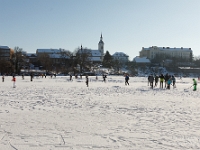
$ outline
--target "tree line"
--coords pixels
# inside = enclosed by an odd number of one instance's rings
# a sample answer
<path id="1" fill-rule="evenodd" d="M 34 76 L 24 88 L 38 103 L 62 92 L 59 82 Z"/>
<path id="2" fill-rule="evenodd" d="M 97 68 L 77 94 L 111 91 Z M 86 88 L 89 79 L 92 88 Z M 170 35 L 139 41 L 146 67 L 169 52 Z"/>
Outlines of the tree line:
<path id="1" fill-rule="evenodd" d="M 86 49 L 88 48 L 78 48 L 74 50 L 74 52 L 69 51 L 64 49 L 60 49 L 60 54 L 59 58 L 50 57 L 50 55 L 46 53 L 43 53 L 37 56 L 35 60 L 32 63 L 27 57 L 23 51 L 23 49 L 18 47 L 15 47 L 13 52 L 11 52 L 9 60 L 3 59 L 2 55 L 4 54 L 0 51 L 0 73 L 3 74 L 13 74 L 11 73 L 20 74 L 20 69 L 29 69 L 31 68 L 31 64 L 35 66 L 37 66 L 41 69 L 46 70 L 46 72 L 51 72 L 69 74 L 67 73 L 72 72 L 73 74 L 86 72 L 87 71 L 92 71 L 92 69 L 97 68 L 100 66 L 102 66 L 106 68 L 114 70 L 115 73 L 119 73 L 120 69 L 125 68 L 131 73 L 134 74 L 136 73 L 136 70 L 139 65 L 132 61 L 124 62 L 120 60 L 116 59 L 115 60 L 109 52 L 110 51 L 106 51 L 102 62 L 95 63 L 91 61 L 92 54 Z M 165 66 L 164 65 L 164 60 L 169 59 L 173 60 L 172 61 L 170 67 L 177 69 L 177 67 L 181 65 L 181 62 L 183 66 L 185 62 L 186 63 L 189 63 L 194 66 L 200 66 L 200 57 L 193 57 L 192 54 L 190 59 L 178 58 L 170 58 L 170 57 L 166 55 L 161 55 L 163 56 L 156 55 L 156 57 L 155 58 L 151 60 L 151 64 L 148 66 L 152 66 L 155 64 L 159 64 L 160 66 L 167 67 Z"/>

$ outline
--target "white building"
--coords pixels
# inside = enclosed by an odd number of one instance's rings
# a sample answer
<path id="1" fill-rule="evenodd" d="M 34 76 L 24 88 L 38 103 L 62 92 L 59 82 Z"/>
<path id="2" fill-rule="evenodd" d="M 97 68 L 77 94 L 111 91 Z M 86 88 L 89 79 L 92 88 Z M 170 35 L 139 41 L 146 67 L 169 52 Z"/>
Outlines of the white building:
<path id="1" fill-rule="evenodd" d="M 183 58 L 190 59 L 191 55 L 192 55 L 192 51 L 191 48 L 182 48 L 184 47 L 178 48 L 163 47 L 151 46 L 153 47 L 145 48 L 143 47 L 141 51 L 140 52 L 140 57 L 146 57 L 150 59 L 156 58 L 154 57 L 157 55 L 167 55 L 171 57 L 178 57 Z"/>
<path id="2" fill-rule="evenodd" d="M 49 56 L 55 54 L 61 54 L 61 49 L 37 49 L 36 51 L 36 55 L 39 56 L 42 54 L 48 54 Z"/>
<path id="3" fill-rule="evenodd" d="M 102 34 L 101 35 L 100 40 L 98 44 L 98 48 L 97 50 L 91 49 L 86 48 L 85 50 L 85 48 L 83 49 L 81 44 L 81 48 L 77 51 L 80 53 L 88 53 L 89 55 L 89 60 L 94 63 L 101 63 L 103 61 L 104 55 L 104 44 Z"/>
<path id="4" fill-rule="evenodd" d="M 114 60 L 117 60 L 124 63 L 128 62 L 129 58 L 130 57 L 126 54 L 122 52 L 115 52 L 112 56 Z"/>

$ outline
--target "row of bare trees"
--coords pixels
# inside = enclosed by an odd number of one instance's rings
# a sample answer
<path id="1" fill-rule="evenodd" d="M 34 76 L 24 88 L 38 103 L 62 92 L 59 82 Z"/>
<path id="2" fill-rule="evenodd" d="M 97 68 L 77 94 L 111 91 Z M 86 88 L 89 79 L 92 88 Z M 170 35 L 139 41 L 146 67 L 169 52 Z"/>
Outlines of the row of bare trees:
<path id="1" fill-rule="evenodd" d="M 20 69 L 30 69 L 30 65 L 33 64 L 34 66 L 38 66 L 40 67 L 47 72 L 51 72 L 58 73 L 60 72 L 65 73 L 74 72 L 74 74 L 80 72 L 82 73 L 83 71 L 88 70 L 90 69 L 92 65 L 90 59 L 91 53 L 85 48 L 78 48 L 73 52 L 67 51 L 69 50 L 60 49 L 61 51 L 58 58 L 58 56 L 51 56 L 51 54 L 43 53 L 38 56 L 34 62 L 31 62 L 31 59 L 28 58 L 22 48 L 16 47 L 15 47 L 13 51 L 11 51 L 10 55 L 10 59 L 6 60 L 1 57 L 1 51 L 0 54 L 0 73 L 3 74 L 13 74 L 11 73 L 20 74 Z"/>

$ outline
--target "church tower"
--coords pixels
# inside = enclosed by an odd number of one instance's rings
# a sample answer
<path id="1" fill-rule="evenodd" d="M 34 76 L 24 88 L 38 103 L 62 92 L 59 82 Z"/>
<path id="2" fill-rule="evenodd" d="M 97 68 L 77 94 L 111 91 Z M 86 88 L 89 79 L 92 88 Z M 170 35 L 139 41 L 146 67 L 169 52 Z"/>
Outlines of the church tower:
<path id="1" fill-rule="evenodd" d="M 98 49 L 101 53 L 101 58 L 103 62 L 104 52 L 104 44 L 102 34 L 101 35 L 100 40 L 98 44 Z"/>

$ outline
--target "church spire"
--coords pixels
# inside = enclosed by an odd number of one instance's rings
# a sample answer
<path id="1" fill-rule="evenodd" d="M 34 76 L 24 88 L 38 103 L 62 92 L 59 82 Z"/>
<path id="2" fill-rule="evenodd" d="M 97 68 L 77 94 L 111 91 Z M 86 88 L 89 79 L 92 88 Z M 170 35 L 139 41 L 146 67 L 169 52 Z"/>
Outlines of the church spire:
<path id="1" fill-rule="evenodd" d="M 99 40 L 98 47 L 99 52 L 100 50 L 101 55 L 101 59 L 103 62 L 104 52 L 104 45 L 102 33 L 101 32 L 100 42 Z"/>
<path id="2" fill-rule="evenodd" d="M 104 44 L 103 39 L 102 32 L 101 35 L 100 39 L 99 44 Z"/>

